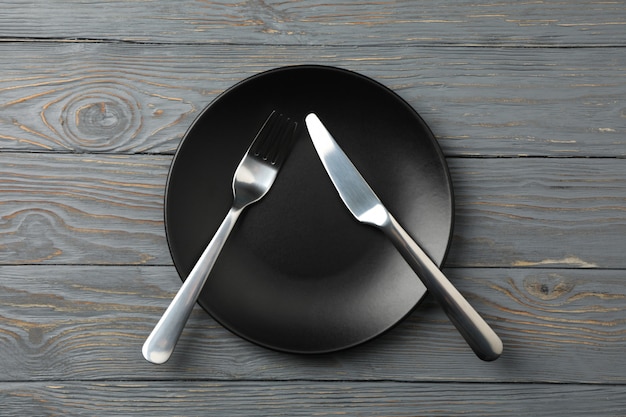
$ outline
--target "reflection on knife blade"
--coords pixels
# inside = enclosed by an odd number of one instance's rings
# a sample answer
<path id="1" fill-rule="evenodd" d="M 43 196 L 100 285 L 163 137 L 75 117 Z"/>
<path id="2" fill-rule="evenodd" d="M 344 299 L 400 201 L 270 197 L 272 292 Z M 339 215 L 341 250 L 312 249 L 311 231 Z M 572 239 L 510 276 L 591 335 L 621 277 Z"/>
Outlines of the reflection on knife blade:
<path id="1" fill-rule="evenodd" d="M 308 131 L 317 152 L 330 178 L 344 203 L 358 221 L 377 227 L 383 231 L 391 240 L 428 289 L 442 306 L 450 319 L 479 358 L 488 361 L 497 359 L 503 351 L 503 344 L 499 337 L 450 282 L 437 266 L 389 212 L 337 143 L 315 113 L 310 113 L 305 119 Z"/>

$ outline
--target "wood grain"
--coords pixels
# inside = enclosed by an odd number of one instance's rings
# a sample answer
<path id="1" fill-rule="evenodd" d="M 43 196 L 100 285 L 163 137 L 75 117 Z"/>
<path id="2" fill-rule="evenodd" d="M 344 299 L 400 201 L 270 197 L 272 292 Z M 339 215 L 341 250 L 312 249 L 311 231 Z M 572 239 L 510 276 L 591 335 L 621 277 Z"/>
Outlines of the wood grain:
<path id="1" fill-rule="evenodd" d="M 172 263 L 165 241 L 163 226 L 163 195 L 170 157 L 150 156 L 135 157 L 117 156 L 30 154 L 0 154 L 0 263 L 21 264 L 36 263 L 121 264 Z"/>
<path id="2" fill-rule="evenodd" d="M 546 46 L 612 45 L 625 46 L 626 7 L 623 2 L 600 2 L 588 0 L 565 2 L 552 0 L 527 2 L 486 0 L 479 3 L 467 0 L 445 4 L 412 0 L 367 2 L 331 1 L 325 2 L 311 1 L 193 1 L 175 5 L 166 0 L 138 1 L 105 0 L 97 3 L 82 1 L 31 1 L 19 0 L 5 8 L 0 19 L 0 37 L 8 39 L 45 39 L 107 41 L 116 40 L 145 43 L 244 44 L 339 45 L 373 45 L 392 44 L 415 45 L 481 45 L 494 46 L 511 45 L 527 47 Z"/>
<path id="3" fill-rule="evenodd" d="M 578 268 L 624 268 L 626 264 L 623 255 L 626 230 L 626 159 L 493 159 L 449 158 L 456 201 L 455 232 L 446 265 L 461 267 L 555 267 Z M 164 235 L 163 196 L 171 157 L 154 155 L 72 155 L 1 153 L 0 161 L 0 264 L 137 264 L 172 265 Z"/>
<path id="4" fill-rule="evenodd" d="M 275 382 L 269 389 L 265 383 L 252 381 L 226 383 L 185 381 L 181 382 L 124 383 L 120 382 L 99 383 L 63 382 L 50 381 L 30 384 L 0 383 L 0 400 L 3 404 L 3 412 L 6 417 L 29 415 L 62 416 L 124 415 L 143 416 L 178 416 L 182 415 L 209 416 L 256 416 L 260 415 L 319 416 L 351 415 L 360 416 L 466 416 L 469 409 L 474 416 L 516 416 L 525 415 L 553 417 L 588 416 L 621 416 L 626 408 L 626 390 L 619 386 L 570 386 L 537 384 L 527 385 L 521 384 L 511 387 L 489 384 L 444 384 L 433 383 L 408 384 L 388 382 L 357 383 L 349 382 L 320 383 L 296 382 Z"/>
<path id="5" fill-rule="evenodd" d="M 387 46 L 368 48 L 311 46 L 306 48 L 277 46 L 221 45 L 202 46 L 184 45 L 169 46 L 114 44 L 0 43 L 0 150 L 11 151 L 115 153 L 173 153 L 196 115 L 222 92 L 240 80 L 262 71 L 286 65 L 318 63 L 351 69 L 376 79 L 394 90 L 421 114 L 434 132 L 447 156 L 514 156 L 605 157 L 626 156 L 626 56 L 611 48 L 558 49 L 426 48 Z"/>
<path id="6" fill-rule="evenodd" d="M 413 1 L 203 1 L 131 0 L 73 1 L 3 1 L 0 17 L 0 402 L 3 416 L 184 415 L 343 415 L 626 416 L 626 261 L 624 257 L 626 226 L 626 4 L 622 1 Z M 162 367 L 149 364 L 140 356 L 141 345 L 180 285 L 163 236 L 163 195 L 168 167 L 182 136 L 199 112 L 231 85 L 251 75 L 279 66 L 314 63 L 338 66 L 368 75 L 393 89 L 424 117 L 448 157 L 456 195 L 456 227 L 444 272 L 503 338 L 506 350 L 499 360 L 488 364 L 476 359 L 438 305 L 428 296 L 402 323 L 377 339 L 347 351 L 319 356 L 288 355 L 260 348 L 232 334 L 196 306 L 172 359 Z"/>
<path id="7" fill-rule="evenodd" d="M 258 347 L 228 332 L 199 308 L 195 309 L 172 358 L 165 365 L 155 366 L 141 358 L 141 345 L 179 287 L 180 281 L 172 267 L 127 266 L 1 266 L 0 271 L 0 351 L 0 380 L 5 382 L 46 381 L 107 381 L 202 380 L 271 381 L 400 381 L 592 383 L 626 384 L 626 364 L 622 359 L 626 343 L 626 284 L 623 271 L 608 270 L 461 268 L 445 269 L 451 280 L 502 337 L 506 351 L 498 361 L 486 363 L 476 358 L 440 308 L 429 298 L 398 326 L 378 339 L 346 351 L 320 356 L 287 355 Z"/>
<path id="8" fill-rule="evenodd" d="M 469 266 L 555 267 L 580 268 L 624 268 L 624 256 L 626 229 L 626 166 L 624 159 L 531 159 L 501 159 L 479 160 L 450 159 L 456 202 L 456 217 L 454 239 L 446 266 Z"/>

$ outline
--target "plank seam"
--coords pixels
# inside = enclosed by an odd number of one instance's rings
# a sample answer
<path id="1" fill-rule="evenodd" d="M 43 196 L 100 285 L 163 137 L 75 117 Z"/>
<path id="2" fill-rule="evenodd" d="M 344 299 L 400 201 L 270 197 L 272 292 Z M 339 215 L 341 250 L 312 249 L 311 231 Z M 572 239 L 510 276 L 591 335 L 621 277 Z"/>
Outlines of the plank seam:
<path id="1" fill-rule="evenodd" d="M 264 46 L 304 48 L 318 47 L 331 48 L 356 48 L 404 47 L 411 46 L 430 48 L 454 48 L 461 47 L 465 48 L 510 49 L 582 49 L 605 48 L 626 48 L 626 43 L 555 44 L 547 43 L 524 43 L 518 44 L 502 42 L 496 43 L 437 42 L 426 42 L 422 43 L 408 42 L 401 42 L 358 44 L 294 43 L 233 42 L 178 42 L 156 41 L 145 41 L 126 39 L 67 37 L 0 37 L 0 43 L 35 43 L 39 42 L 60 43 L 104 43 L 138 45 L 165 46 L 240 46 L 253 47 Z"/>

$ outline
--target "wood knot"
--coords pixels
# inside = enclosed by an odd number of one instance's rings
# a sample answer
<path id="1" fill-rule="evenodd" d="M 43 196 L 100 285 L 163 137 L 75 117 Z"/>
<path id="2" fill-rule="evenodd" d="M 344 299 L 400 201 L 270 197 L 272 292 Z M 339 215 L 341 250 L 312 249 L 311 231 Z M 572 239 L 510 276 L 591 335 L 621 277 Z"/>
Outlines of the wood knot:
<path id="1" fill-rule="evenodd" d="M 527 277 L 524 281 L 524 289 L 530 294 L 535 297 L 545 301 L 554 300 L 559 298 L 569 293 L 574 289 L 575 285 L 574 283 L 557 274 L 548 274 L 550 275 L 534 276 Z"/>
<path id="2" fill-rule="evenodd" d="M 40 345 L 44 339 L 44 332 L 42 328 L 38 327 L 32 327 L 29 329 L 28 336 L 29 342 L 34 345 Z"/>
<path id="3" fill-rule="evenodd" d="M 99 136 L 104 138 L 124 130 L 128 120 L 123 106 L 116 102 L 107 100 L 96 103 L 89 103 L 81 108 L 77 109 L 76 118 L 76 127 L 85 135 Z"/>
<path id="4" fill-rule="evenodd" d="M 69 99 L 64 109 L 64 130 L 69 140 L 73 141 L 77 148 L 92 151 L 102 151 L 125 147 L 126 143 L 136 136 L 141 126 L 141 117 L 140 106 L 133 97 L 122 90 L 103 88 L 103 89 L 84 92 Z"/>

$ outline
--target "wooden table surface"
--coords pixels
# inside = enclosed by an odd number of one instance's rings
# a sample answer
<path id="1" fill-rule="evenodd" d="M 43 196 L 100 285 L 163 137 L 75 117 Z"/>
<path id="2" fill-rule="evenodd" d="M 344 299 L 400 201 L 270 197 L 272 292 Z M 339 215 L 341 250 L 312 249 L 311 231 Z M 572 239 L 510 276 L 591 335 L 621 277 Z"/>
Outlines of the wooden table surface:
<path id="1" fill-rule="evenodd" d="M 623 0 L 529 1 L 291 1 L 15 1 L 0 3 L 0 416 L 100 416 L 309 415 L 412 416 L 424 415 L 529 416 L 626 416 L 626 4 Z M 163 222 L 163 196 L 169 165 L 182 136 L 200 110 L 232 84 L 266 69 L 304 63 L 325 64 L 353 70 L 378 80 L 407 100 L 431 126 L 451 168 L 456 200 L 455 230 L 444 272 L 504 339 L 505 352 L 498 361 L 486 363 L 476 359 L 440 308 L 430 297 L 394 330 L 373 341 L 347 351 L 321 356 L 298 356 L 270 351 L 242 340 L 220 326 L 197 306 L 170 362 L 152 366 L 141 357 L 141 344 L 181 284 L 168 251 Z"/>

